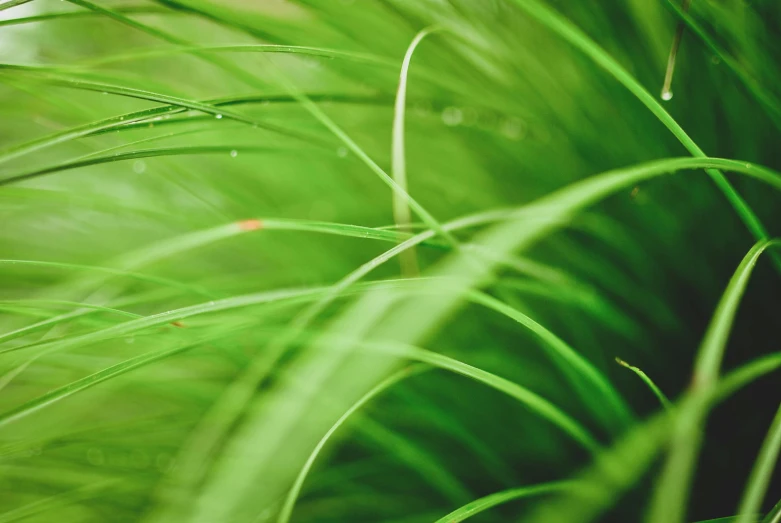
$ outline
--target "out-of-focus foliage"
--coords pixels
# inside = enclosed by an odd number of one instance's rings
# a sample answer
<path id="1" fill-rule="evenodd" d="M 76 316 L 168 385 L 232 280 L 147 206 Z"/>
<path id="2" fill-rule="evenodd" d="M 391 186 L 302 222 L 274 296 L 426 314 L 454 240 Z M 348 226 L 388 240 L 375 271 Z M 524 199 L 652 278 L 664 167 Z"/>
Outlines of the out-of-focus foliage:
<path id="1" fill-rule="evenodd" d="M 7 0 L 0 5 L 0 521 L 284 522 L 569 521 L 690 521 L 761 512 L 770 522 L 779 497 L 777 408 L 780 272 L 773 265 L 781 217 L 781 5 L 772 1 L 694 0 L 688 10 L 664 1 L 561 2 L 546 0 L 164 0 L 143 2 Z M 669 102 L 658 98 L 677 24 L 685 23 Z M 674 402 L 666 412 L 654 391 Z M 614 362 L 627 360 L 643 379 Z"/>

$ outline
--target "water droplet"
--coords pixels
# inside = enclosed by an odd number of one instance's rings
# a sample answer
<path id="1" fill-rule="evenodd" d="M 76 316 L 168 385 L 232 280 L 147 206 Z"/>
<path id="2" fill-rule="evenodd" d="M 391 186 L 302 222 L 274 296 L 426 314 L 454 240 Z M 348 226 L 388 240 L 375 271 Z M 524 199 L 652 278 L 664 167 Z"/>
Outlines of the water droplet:
<path id="1" fill-rule="evenodd" d="M 339 147 L 337 150 L 337 155 L 341 158 L 343 158 L 347 156 L 348 152 L 348 150 L 344 147 Z"/>
<path id="2" fill-rule="evenodd" d="M 108 95 L 108 93 L 106 92 L 102 92 L 102 95 Z"/>
<path id="3" fill-rule="evenodd" d="M 125 338 L 125 342 L 128 344 L 133 344 L 135 340 L 136 339 L 132 336 Z"/>
<path id="4" fill-rule="evenodd" d="M 222 114 L 219 114 L 215 115 L 215 118 L 218 119 L 222 119 L 223 115 L 222 117 Z"/>
<path id="5" fill-rule="evenodd" d="M 133 163 L 133 164 L 132 168 L 135 173 L 140 174 L 144 173 L 146 169 L 146 165 L 144 161 L 142 160 L 138 160 Z"/>
<path id="6" fill-rule="evenodd" d="M 750 163 L 746 163 L 745 166 L 747 168 L 751 168 L 752 166 L 752 164 Z"/>
<path id="7" fill-rule="evenodd" d="M 662 100 L 667 101 L 671 100 L 673 96 L 673 94 L 671 90 L 663 90 L 661 94 L 661 96 Z"/>
<path id="8" fill-rule="evenodd" d="M 215 305 L 215 302 L 214 301 L 210 301 L 209 304 L 211 306 Z"/>
<path id="9" fill-rule="evenodd" d="M 230 156 L 236 158 L 238 154 L 238 151 L 236 150 L 231 150 L 230 152 Z"/>
<path id="10" fill-rule="evenodd" d="M 448 107 L 443 110 L 442 117 L 443 122 L 448 126 L 456 126 L 462 123 L 463 119 L 463 113 L 461 109 L 456 107 Z"/>
<path id="11" fill-rule="evenodd" d="M 714 54 L 711 58 L 711 63 L 715 65 L 719 65 L 721 63 L 721 59 L 719 56 L 715 55 Z"/>

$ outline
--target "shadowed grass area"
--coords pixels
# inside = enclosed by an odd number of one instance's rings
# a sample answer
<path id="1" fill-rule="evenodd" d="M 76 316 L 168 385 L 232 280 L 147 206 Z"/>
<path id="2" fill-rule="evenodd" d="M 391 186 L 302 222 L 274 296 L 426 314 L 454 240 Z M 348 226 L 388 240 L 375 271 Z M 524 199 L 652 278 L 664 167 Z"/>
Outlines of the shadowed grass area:
<path id="1" fill-rule="evenodd" d="M 781 148 L 781 7 L 772 1 L 567 3 L 548 0 L 286 0 L 8 1 L 0 3 L 0 521 L 67 522 L 522 522 L 779 523 L 781 429 L 777 309 L 781 295 Z"/>

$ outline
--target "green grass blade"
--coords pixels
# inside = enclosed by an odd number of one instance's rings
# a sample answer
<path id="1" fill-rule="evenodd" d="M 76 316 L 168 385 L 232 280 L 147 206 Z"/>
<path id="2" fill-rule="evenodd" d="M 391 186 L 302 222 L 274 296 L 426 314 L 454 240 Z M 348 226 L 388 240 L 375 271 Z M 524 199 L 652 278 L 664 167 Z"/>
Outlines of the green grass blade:
<path id="1" fill-rule="evenodd" d="M 756 460 L 739 506 L 737 523 L 750 523 L 756 520 L 755 516 L 760 510 L 775 468 L 778 464 L 778 458 L 781 447 L 781 405 L 778 410 L 769 429 Z"/>
<path id="2" fill-rule="evenodd" d="M 704 152 L 650 93 L 622 66 L 581 30 L 554 10 L 536 0 L 514 0 L 514 3 L 531 16 L 582 52 L 608 72 L 644 104 L 673 134 L 694 157 L 707 157 Z M 768 232 L 748 205 L 717 168 L 710 168 L 706 171 L 733 207 L 738 215 L 757 240 L 767 239 Z M 781 270 L 781 259 L 774 259 Z"/>
<path id="3" fill-rule="evenodd" d="M 781 500 L 771 510 L 762 521 L 761 523 L 777 523 L 781 522 Z"/>
<path id="4" fill-rule="evenodd" d="M 591 385 L 599 394 L 598 399 L 591 400 L 592 396 L 587 395 L 587 400 L 597 415 L 601 414 L 603 409 L 607 406 L 613 419 L 611 425 L 616 426 L 615 418 L 619 428 L 625 428 L 631 421 L 633 417 L 623 399 L 616 389 L 612 386 L 605 376 L 577 351 L 552 332 L 528 316 L 500 301 L 484 293 L 473 291 L 469 295 L 469 299 L 512 319 L 525 327 L 535 334 L 554 355 L 553 360 L 561 366 L 573 369 Z"/>
<path id="5" fill-rule="evenodd" d="M 230 157 L 240 154 L 254 154 L 263 155 L 280 151 L 280 149 L 242 144 L 238 145 L 186 146 L 136 150 L 100 156 L 95 156 L 85 159 L 59 163 L 55 165 L 13 175 L 0 179 L 0 186 L 19 182 L 54 173 L 108 163 L 138 159 L 168 156 L 206 155 L 222 155 Z"/>
<path id="6" fill-rule="evenodd" d="M 730 281 L 714 313 L 697 355 L 689 395 L 692 399 L 684 405 L 675 425 L 671 448 L 663 471 L 658 479 L 657 488 L 648 517 L 649 523 L 678 523 L 684 520 L 690 485 L 702 437 L 701 430 L 707 409 L 704 397 L 715 388 L 723 355 L 737 310 L 753 269 L 759 257 L 766 249 L 781 246 L 781 240 L 760 241 L 746 254 Z"/>
<path id="7" fill-rule="evenodd" d="M 408 187 L 406 169 L 405 139 L 405 119 L 407 86 L 409 70 L 412 57 L 417 47 L 424 38 L 436 29 L 429 28 L 421 31 L 414 37 L 406 52 L 402 63 L 394 110 L 394 115 L 392 131 L 391 173 L 393 179 L 404 192 L 409 192 Z M 395 223 L 401 232 L 408 232 L 411 215 L 408 203 L 402 198 L 398 192 L 393 192 L 393 210 Z M 420 271 L 414 248 L 400 254 L 400 261 L 403 275 L 414 276 Z"/>
<path id="8" fill-rule="evenodd" d="M 648 377 L 646 373 L 637 367 L 629 364 L 621 359 L 616 357 L 616 362 L 620 365 L 630 370 L 634 373 L 644 382 L 657 398 L 665 410 L 670 410 L 672 406 L 671 403 L 667 397 L 655 383 Z"/>
<path id="9" fill-rule="evenodd" d="M 205 103 L 165 94 L 118 85 L 93 81 L 70 74 L 59 72 L 54 72 L 44 67 L 37 67 L 6 64 L 0 64 L 0 70 L 22 75 L 41 82 L 75 89 L 105 93 L 169 105 L 213 115 L 217 119 L 226 118 L 252 126 L 309 142 L 316 141 L 311 137 L 306 137 L 284 128 L 245 116 L 228 109 L 221 108 Z"/>
<path id="10" fill-rule="evenodd" d="M 458 523 L 501 504 L 528 497 L 542 495 L 561 490 L 566 490 L 569 484 L 562 482 L 543 484 L 513 488 L 485 496 L 459 508 L 439 519 L 434 523 Z"/>

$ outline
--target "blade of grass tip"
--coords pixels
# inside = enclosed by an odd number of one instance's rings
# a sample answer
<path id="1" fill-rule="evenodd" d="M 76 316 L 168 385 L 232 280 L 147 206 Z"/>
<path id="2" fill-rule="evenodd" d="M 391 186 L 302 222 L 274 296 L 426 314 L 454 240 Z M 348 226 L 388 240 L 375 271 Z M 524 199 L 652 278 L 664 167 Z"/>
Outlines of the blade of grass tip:
<path id="1" fill-rule="evenodd" d="M 682 21 L 721 61 L 737 78 L 746 88 L 766 109 L 777 127 L 781 129 L 781 103 L 771 92 L 767 90 L 735 59 L 712 38 L 708 34 L 693 17 L 673 0 L 667 0 L 666 5 L 672 9 Z"/>
<path id="2" fill-rule="evenodd" d="M 781 523 L 781 499 L 770 511 L 762 521 L 761 523 Z"/>
<path id="3" fill-rule="evenodd" d="M 545 348 L 554 354 L 553 361 L 558 365 L 568 367 L 576 372 L 600 394 L 597 398 L 588 393 L 585 400 L 597 415 L 601 415 L 605 405 L 609 406 L 613 419 L 608 421 L 611 429 L 625 428 L 632 422 L 632 416 L 627 406 L 620 395 L 604 375 L 574 349 L 551 331 L 518 310 L 491 296 L 479 291 L 470 291 L 468 295 L 470 300 L 497 312 L 519 323 L 535 334 L 543 343 Z"/>
<path id="4" fill-rule="evenodd" d="M 435 523 L 459 523 L 474 516 L 499 505 L 528 497 L 542 495 L 561 490 L 564 490 L 570 485 L 565 482 L 554 482 L 550 483 L 520 487 L 509 489 L 482 497 L 463 506 L 453 511 L 441 518 L 437 519 Z"/>
<path id="5" fill-rule="evenodd" d="M 318 342 L 328 347 L 330 352 L 343 352 L 353 346 L 413 360 L 469 378 L 505 394 L 517 400 L 527 408 L 560 429 L 587 450 L 597 452 L 601 446 L 585 428 L 554 404 L 525 387 L 493 373 L 440 353 L 425 349 L 406 343 L 369 340 L 359 340 L 336 334 L 317 332 L 308 332 L 310 338 L 317 336 Z"/>
<path id="6" fill-rule="evenodd" d="M 402 63 L 397 94 L 394 106 L 394 115 L 392 131 L 391 173 L 394 180 L 403 191 L 409 193 L 407 181 L 405 146 L 405 127 L 406 95 L 409 69 L 412 57 L 417 47 L 424 38 L 440 29 L 437 27 L 430 27 L 419 32 L 413 39 L 406 52 Z M 408 203 L 401 197 L 399 192 L 393 192 L 393 208 L 394 220 L 400 232 L 410 232 L 411 213 Z M 419 267 L 415 249 L 411 248 L 400 255 L 400 262 L 403 276 L 413 277 L 419 274 Z"/>
<path id="7" fill-rule="evenodd" d="M 689 152 L 692 156 L 702 158 L 707 156 L 703 150 L 698 146 L 655 98 L 617 61 L 584 32 L 556 11 L 537 0 L 513 0 L 515 4 L 536 20 L 578 49 L 610 74 L 650 110 L 671 132 Z M 742 221 L 757 240 L 768 239 L 768 234 L 764 226 L 753 211 L 717 168 L 707 168 L 706 172 L 729 201 Z M 781 271 L 781 256 L 773 252 L 773 261 L 777 270 Z"/>
<path id="8" fill-rule="evenodd" d="M 696 357 L 692 379 L 687 396 L 692 399 L 684 403 L 673 427 L 673 435 L 669 453 L 655 490 L 647 520 L 651 523 L 682 523 L 685 515 L 690 487 L 702 438 L 701 430 L 707 411 L 707 405 L 704 398 L 715 388 L 718 378 L 719 370 L 729 336 L 739 305 L 759 256 L 767 249 L 781 246 L 781 239 L 760 241 L 746 254 L 729 282 L 715 311 Z"/>
<path id="9" fill-rule="evenodd" d="M 271 71 L 287 92 L 297 99 L 301 106 L 307 110 L 310 114 L 336 137 L 377 176 L 420 217 L 423 222 L 454 247 L 458 248 L 458 242 L 452 234 L 442 228 L 441 224 L 388 174 L 340 127 L 329 117 L 305 94 L 298 89 L 293 83 L 274 63 L 266 59 Z"/>
<path id="10" fill-rule="evenodd" d="M 679 21 L 677 24 L 668 59 L 663 87 L 661 93 L 661 98 L 666 101 L 669 101 L 673 95 L 671 88 L 676 61 L 677 54 L 681 43 L 685 25 L 683 21 Z M 690 6 L 691 0 L 683 0 L 682 7 L 683 12 L 688 12 Z"/>
<path id="11" fill-rule="evenodd" d="M 669 410 L 672 408 L 672 404 L 667 397 L 655 383 L 647 375 L 644 371 L 637 367 L 629 364 L 616 356 L 615 360 L 618 364 L 630 370 L 636 374 L 648 387 L 658 399 L 665 410 Z"/>
<path id="12" fill-rule="evenodd" d="M 781 405 L 780 405 L 758 455 L 738 509 L 738 516 L 737 523 L 751 523 L 756 520 L 755 516 L 760 510 L 775 468 L 778 463 L 778 458 L 781 447 Z"/>
<path id="13" fill-rule="evenodd" d="M 322 437 L 307 459 L 284 501 L 276 523 L 288 523 L 292 514 L 295 504 L 303 486 L 305 479 L 319 454 L 323 448 L 336 431 L 357 411 L 374 398 L 393 386 L 400 381 L 430 369 L 430 367 L 423 365 L 414 365 L 403 369 L 391 375 L 369 391 L 342 415 Z"/>
<path id="14" fill-rule="evenodd" d="M 629 431 L 620 441 L 598 455 L 592 464 L 574 479 L 579 486 L 566 491 L 562 497 L 542 506 L 523 522 L 527 523 L 548 523 L 553 522 L 582 523 L 596 521 L 624 491 L 630 488 L 654 462 L 654 458 L 672 436 L 672 425 L 685 409 L 680 405 L 691 399 L 686 398 L 670 410 L 663 410 Z M 781 353 L 776 353 L 750 362 L 730 372 L 710 391 L 697 392 L 704 398 L 704 403 L 711 409 L 739 390 L 761 377 L 781 368 Z"/>

